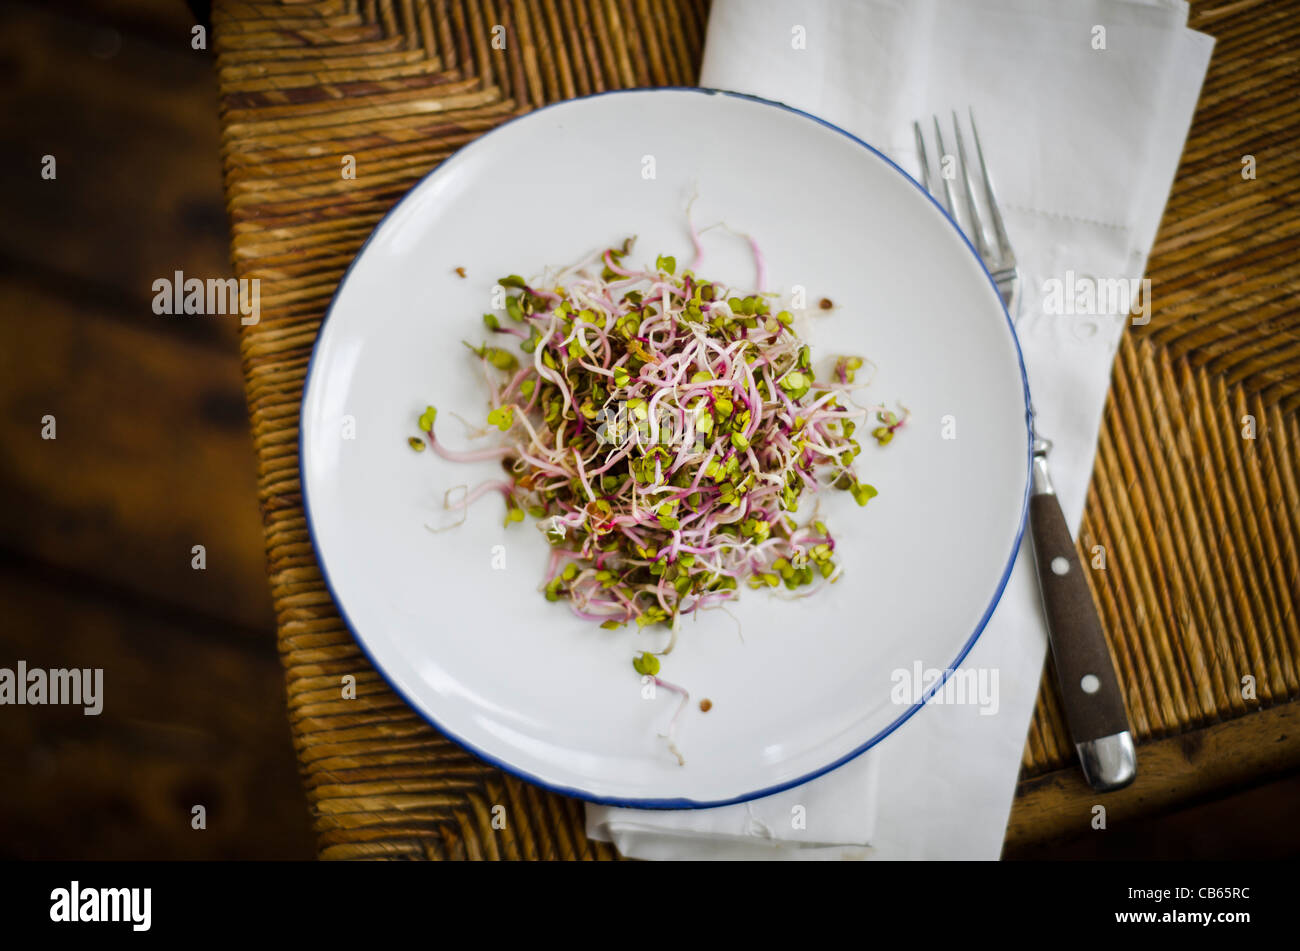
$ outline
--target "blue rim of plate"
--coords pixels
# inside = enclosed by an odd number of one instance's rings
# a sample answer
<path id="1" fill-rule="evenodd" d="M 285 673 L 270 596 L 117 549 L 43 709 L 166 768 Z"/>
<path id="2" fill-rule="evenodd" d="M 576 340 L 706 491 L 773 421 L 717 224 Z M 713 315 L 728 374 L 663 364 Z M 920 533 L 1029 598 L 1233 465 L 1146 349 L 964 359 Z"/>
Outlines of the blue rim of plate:
<path id="1" fill-rule="evenodd" d="M 917 181 L 881 151 L 829 121 L 783 103 L 748 94 L 704 87 L 666 86 L 611 90 L 551 103 L 507 120 L 470 142 L 421 177 L 382 217 L 345 271 L 321 322 L 309 361 L 300 402 L 298 451 L 304 514 L 313 551 L 327 589 L 343 621 L 365 656 L 393 691 L 440 734 L 491 765 L 515 777 L 555 793 L 606 806 L 658 810 L 715 808 L 755 800 L 810 782 L 861 755 L 900 727 L 940 690 L 978 641 L 1003 595 L 1021 544 L 1027 519 L 1032 463 L 1032 406 L 1023 355 L 1014 326 L 991 275 L 970 240 L 945 208 Z M 688 799 L 632 799 L 603 796 L 546 781 L 517 768 L 448 731 L 393 681 L 372 653 L 337 596 L 318 544 L 311 511 L 303 445 L 303 420 L 315 362 L 326 326 L 347 280 L 373 240 L 396 210 L 428 180 L 454 164 L 463 154 L 508 125 L 575 102 L 607 96 L 656 94 L 662 92 L 683 92 L 740 99 L 804 117 L 860 145 L 896 171 L 943 214 L 970 251 L 987 278 L 1004 315 L 1018 361 L 1025 399 L 1027 439 L 1024 497 L 1014 544 L 992 599 L 973 632 L 952 663 L 943 670 L 943 675 L 921 698 L 887 726 L 851 752 L 799 778 L 723 800 L 703 801 Z"/>

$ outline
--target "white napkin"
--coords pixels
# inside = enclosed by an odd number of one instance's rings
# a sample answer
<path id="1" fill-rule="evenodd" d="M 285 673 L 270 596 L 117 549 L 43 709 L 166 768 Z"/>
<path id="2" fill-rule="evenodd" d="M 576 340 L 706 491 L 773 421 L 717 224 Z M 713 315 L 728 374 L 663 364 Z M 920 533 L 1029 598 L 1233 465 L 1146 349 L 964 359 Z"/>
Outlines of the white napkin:
<path id="1" fill-rule="evenodd" d="M 685 860 L 798 859 L 859 859 L 868 857 L 876 819 L 874 803 L 877 787 L 878 757 L 866 753 L 814 781 L 762 799 L 718 808 L 674 811 L 644 810 L 587 805 L 587 835 L 615 843 L 622 855 L 645 859 Z"/>
<path id="2" fill-rule="evenodd" d="M 1213 39 L 1186 29 L 1187 6 L 1176 0 L 713 0 L 701 84 L 776 99 L 830 121 L 883 150 L 913 174 L 918 169 L 911 121 L 938 114 L 949 130 L 952 111 L 973 107 L 1010 239 L 1022 269 L 1022 305 L 1018 328 L 1040 434 L 1052 440 L 1052 479 L 1068 522 L 1078 532 L 1114 354 L 1129 319 L 1125 314 L 1062 315 L 1048 312 L 1053 278 L 1066 293 L 1096 279 L 1140 280 L 1168 196 L 1213 46 Z M 1000 852 L 1048 644 L 1027 537 L 1001 602 L 963 667 L 998 670 L 1000 713 L 986 717 L 973 705 L 931 705 L 865 755 L 807 785 L 754 803 L 709 810 L 662 812 L 587 806 L 588 835 L 614 843 L 623 854 L 640 858 L 829 857 L 996 859 Z M 788 803 L 815 798 L 823 818 L 827 807 L 841 810 L 818 835 L 790 828 Z"/>

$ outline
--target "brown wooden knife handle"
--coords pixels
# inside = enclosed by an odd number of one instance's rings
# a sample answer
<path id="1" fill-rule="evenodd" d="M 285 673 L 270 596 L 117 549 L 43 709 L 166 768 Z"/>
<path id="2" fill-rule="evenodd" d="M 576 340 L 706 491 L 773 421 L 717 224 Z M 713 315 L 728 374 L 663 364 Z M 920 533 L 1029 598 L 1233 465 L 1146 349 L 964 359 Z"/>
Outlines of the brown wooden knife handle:
<path id="1" fill-rule="evenodd" d="M 1131 735 L 1119 682 L 1084 571 L 1059 503 L 1049 484 L 1030 498 L 1030 527 L 1041 595 L 1067 722 L 1087 779 L 1094 788 L 1105 792 L 1129 784 L 1136 774 Z"/>

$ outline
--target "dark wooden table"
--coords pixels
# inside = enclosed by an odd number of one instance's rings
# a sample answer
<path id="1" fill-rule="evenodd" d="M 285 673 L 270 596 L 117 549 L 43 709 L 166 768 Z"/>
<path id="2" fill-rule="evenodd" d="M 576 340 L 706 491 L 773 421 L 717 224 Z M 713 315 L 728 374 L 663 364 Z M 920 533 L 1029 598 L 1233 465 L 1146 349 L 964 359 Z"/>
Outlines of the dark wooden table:
<path id="1" fill-rule="evenodd" d="M 223 198 L 212 52 L 190 48 L 191 13 L 177 0 L 35 0 L 0 3 L 0 176 L 5 202 L 0 239 L 0 599 L 0 666 L 104 668 L 104 707 L 99 717 L 85 717 L 79 707 L 0 707 L 0 859 L 106 859 L 311 858 L 315 849 L 288 728 L 255 492 L 256 476 L 237 352 L 237 323 L 218 317 L 161 319 L 151 312 L 152 281 L 177 269 L 206 277 L 230 274 L 229 237 Z M 207 547 L 206 570 L 190 567 L 195 543 Z M 191 808 L 207 808 L 207 829 L 192 829 Z M 40 438 L 46 414 L 57 420 L 57 440 Z M 41 179 L 42 156 L 56 158 L 56 179 Z"/>

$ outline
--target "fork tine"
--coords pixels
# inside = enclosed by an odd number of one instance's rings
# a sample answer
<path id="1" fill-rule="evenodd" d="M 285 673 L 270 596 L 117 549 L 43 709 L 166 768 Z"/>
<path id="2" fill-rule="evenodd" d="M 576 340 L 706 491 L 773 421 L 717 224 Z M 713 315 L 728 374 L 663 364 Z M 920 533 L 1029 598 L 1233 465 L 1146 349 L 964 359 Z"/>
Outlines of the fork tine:
<path id="1" fill-rule="evenodd" d="M 971 236 L 974 240 L 981 258 L 987 261 L 992 256 L 987 234 L 975 195 L 974 185 L 964 143 L 964 138 L 955 109 L 952 115 L 959 159 L 961 166 L 961 181 L 971 221 Z"/>
<path id="2" fill-rule="evenodd" d="M 992 181 L 987 168 L 972 108 L 968 112 L 984 185 L 986 197 L 1000 256 L 1010 264 L 1014 264 L 1014 258 L 1005 229 L 996 198 Z"/>
<path id="3" fill-rule="evenodd" d="M 930 179 L 928 155 L 925 147 L 924 138 L 919 123 L 914 121 L 913 125 L 914 129 L 919 157 L 922 179 L 922 184 L 926 191 L 932 193 L 933 191 Z"/>
<path id="4" fill-rule="evenodd" d="M 951 181 L 943 172 L 943 162 L 947 154 L 939 122 L 937 116 L 932 116 L 934 125 L 939 156 L 940 177 L 943 183 L 943 191 L 948 211 L 960 228 L 961 222 L 952 186 Z"/>

